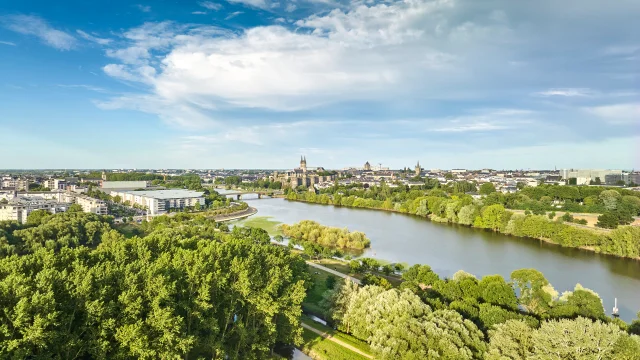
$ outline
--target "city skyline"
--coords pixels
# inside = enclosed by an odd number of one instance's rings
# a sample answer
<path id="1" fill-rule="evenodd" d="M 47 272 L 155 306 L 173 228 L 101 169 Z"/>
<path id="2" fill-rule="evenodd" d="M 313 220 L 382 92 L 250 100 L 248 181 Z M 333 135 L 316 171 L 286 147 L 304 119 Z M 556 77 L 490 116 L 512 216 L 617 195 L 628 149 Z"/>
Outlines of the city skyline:
<path id="1" fill-rule="evenodd" d="M 640 110 L 637 62 L 640 58 L 638 1 L 617 1 L 603 9 L 596 0 L 518 4 L 500 0 L 478 3 L 466 0 L 367 2 L 235 0 L 229 1 L 141 2 L 137 4 L 121 1 L 105 4 L 32 1 L 0 4 L 0 126 L 4 148 L 0 169 L 50 168 L 229 168 L 288 169 L 300 154 L 306 154 L 312 166 L 339 168 L 381 163 L 393 169 L 420 163 L 427 168 L 559 169 L 564 168 L 640 169 Z"/>

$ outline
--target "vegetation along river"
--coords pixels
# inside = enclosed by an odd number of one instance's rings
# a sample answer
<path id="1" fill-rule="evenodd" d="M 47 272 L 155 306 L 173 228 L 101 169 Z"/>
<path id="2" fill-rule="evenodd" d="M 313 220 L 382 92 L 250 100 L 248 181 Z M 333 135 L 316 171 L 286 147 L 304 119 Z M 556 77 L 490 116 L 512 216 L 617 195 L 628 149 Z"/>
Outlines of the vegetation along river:
<path id="1" fill-rule="evenodd" d="M 559 293 L 570 290 L 578 283 L 597 292 L 603 300 L 606 312 L 610 314 L 616 297 L 622 320 L 631 321 L 640 309 L 640 261 L 613 257 L 573 248 L 565 248 L 535 240 L 518 238 L 461 226 L 434 223 L 425 219 L 403 214 L 372 210 L 347 208 L 290 201 L 283 199 L 250 199 L 246 195 L 249 205 L 258 209 L 258 216 L 267 216 L 278 222 L 290 224 L 303 220 L 314 220 L 324 225 L 342 227 L 365 232 L 371 240 L 371 248 L 366 250 L 363 256 L 404 263 L 430 265 L 440 276 L 452 276 L 456 271 L 461 269 L 480 277 L 491 274 L 500 274 L 508 280 L 513 269 L 534 268 L 542 272 Z"/>

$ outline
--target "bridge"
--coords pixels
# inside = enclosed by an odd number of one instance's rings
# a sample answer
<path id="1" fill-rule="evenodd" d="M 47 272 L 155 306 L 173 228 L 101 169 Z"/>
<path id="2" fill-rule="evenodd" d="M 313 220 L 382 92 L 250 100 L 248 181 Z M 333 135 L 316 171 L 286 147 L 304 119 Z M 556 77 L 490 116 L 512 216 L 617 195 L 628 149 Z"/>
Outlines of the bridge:
<path id="1" fill-rule="evenodd" d="M 262 199 L 264 197 L 270 197 L 274 194 L 271 192 L 252 191 L 247 192 L 239 191 L 236 191 L 232 192 L 228 192 L 221 194 L 229 198 L 234 198 L 238 200 L 241 200 L 243 195 L 258 195 L 258 199 Z"/>

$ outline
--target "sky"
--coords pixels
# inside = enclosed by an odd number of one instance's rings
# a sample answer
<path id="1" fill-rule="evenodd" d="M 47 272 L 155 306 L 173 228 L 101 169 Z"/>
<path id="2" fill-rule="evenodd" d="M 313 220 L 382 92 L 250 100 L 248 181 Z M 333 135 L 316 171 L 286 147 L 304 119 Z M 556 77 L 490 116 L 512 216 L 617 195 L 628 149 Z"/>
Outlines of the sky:
<path id="1" fill-rule="evenodd" d="M 515 1 L 511 0 L 461 0 L 349 1 L 322 0 L 120 1 L 64 1 L 23 0 L 0 2 L 0 168 L 293 168 L 304 154 L 310 167 L 341 168 L 369 163 L 394 168 L 413 167 L 418 160 L 425 169 L 478 168 L 509 169 L 594 168 L 607 169 L 639 169 L 640 161 L 640 0 L 562 0 Z"/>

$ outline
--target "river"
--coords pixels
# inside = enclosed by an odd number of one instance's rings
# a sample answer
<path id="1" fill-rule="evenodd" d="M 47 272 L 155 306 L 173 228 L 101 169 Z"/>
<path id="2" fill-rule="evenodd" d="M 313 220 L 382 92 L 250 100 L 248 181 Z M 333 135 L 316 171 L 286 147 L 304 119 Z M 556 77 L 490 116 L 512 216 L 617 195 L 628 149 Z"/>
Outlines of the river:
<path id="1" fill-rule="evenodd" d="M 422 218 L 404 214 L 373 210 L 338 207 L 289 201 L 282 199 L 250 199 L 251 196 L 245 196 L 247 202 L 259 212 L 254 216 L 268 216 L 279 222 L 291 224 L 303 220 L 313 220 L 325 225 L 339 227 L 365 232 L 371 240 L 371 248 L 365 251 L 364 256 L 396 262 L 430 265 L 439 275 L 449 277 L 461 269 L 480 277 L 491 274 L 499 274 L 509 279 L 511 271 L 522 268 L 534 268 L 540 270 L 559 292 L 570 290 L 578 283 L 597 292 L 603 300 L 606 312 L 611 314 L 614 298 L 618 299 L 621 318 L 627 321 L 633 320 L 640 309 L 640 261 L 613 257 L 578 249 L 565 248 L 535 240 L 518 238 L 461 226 L 434 223 Z"/>

